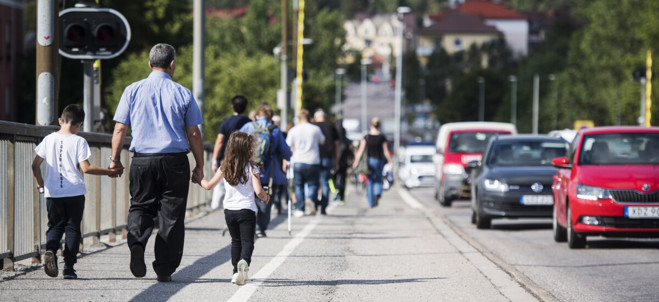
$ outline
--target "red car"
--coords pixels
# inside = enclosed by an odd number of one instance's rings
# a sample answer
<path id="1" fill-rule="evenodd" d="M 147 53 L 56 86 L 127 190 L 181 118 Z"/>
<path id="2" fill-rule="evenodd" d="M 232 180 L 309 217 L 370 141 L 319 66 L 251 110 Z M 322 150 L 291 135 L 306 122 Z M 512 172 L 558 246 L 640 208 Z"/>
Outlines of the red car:
<path id="1" fill-rule="evenodd" d="M 562 242 L 567 241 L 570 248 L 585 248 L 587 236 L 646 237 L 659 237 L 659 127 L 598 127 L 579 131 L 571 146 L 568 158 L 562 157 L 556 158 L 551 162 L 558 168 L 552 187 L 554 198 L 553 233 L 555 241 Z"/>

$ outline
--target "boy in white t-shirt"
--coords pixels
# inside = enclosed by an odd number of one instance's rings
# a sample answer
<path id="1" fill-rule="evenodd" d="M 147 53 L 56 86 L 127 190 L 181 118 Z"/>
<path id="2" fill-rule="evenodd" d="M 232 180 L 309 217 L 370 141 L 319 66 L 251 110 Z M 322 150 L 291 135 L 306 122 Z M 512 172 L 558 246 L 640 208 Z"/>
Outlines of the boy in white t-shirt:
<path id="1" fill-rule="evenodd" d="M 48 276 L 56 277 L 58 272 L 56 252 L 63 235 L 66 233 L 65 246 L 63 253 L 65 265 L 63 272 L 64 279 L 76 279 L 77 276 L 73 267 L 77 260 L 77 256 L 81 239 L 81 231 L 80 227 L 83 214 L 86 189 L 83 178 L 83 172 L 88 174 L 113 176 L 121 173 L 123 169 L 105 169 L 94 166 L 89 163 L 90 151 L 87 141 L 76 134 L 81 130 L 85 115 L 81 107 L 77 105 L 69 105 L 63 111 L 59 121 L 61 127 L 59 131 L 47 135 L 35 149 L 36 155 L 32 164 L 32 169 L 40 193 L 44 194 L 47 199 L 48 227 L 46 234 L 46 251 L 44 255 L 44 270 Z M 47 164 L 45 186 L 40 167 L 44 159 Z"/>

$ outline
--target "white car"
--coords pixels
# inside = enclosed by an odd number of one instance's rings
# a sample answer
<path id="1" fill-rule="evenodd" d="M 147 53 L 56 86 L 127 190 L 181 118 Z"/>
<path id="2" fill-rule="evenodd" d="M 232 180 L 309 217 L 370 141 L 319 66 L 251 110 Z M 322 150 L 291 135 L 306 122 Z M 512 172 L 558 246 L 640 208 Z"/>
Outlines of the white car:
<path id="1" fill-rule="evenodd" d="M 398 176 L 404 186 L 410 188 L 425 186 L 433 186 L 435 182 L 435 168 L 433 162 L 433 157 L 436 152 L 435 146 L 431 145 L 409 145 L 405 148 L 400 161 L 400 165 L 398 170 Z"/>

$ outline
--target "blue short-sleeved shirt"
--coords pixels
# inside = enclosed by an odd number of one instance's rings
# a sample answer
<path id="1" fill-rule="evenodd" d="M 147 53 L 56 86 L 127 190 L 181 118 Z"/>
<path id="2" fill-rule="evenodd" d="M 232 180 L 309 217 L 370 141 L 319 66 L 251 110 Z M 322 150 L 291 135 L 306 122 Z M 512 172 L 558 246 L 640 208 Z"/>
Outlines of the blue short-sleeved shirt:
<path id="1" fill-rule="evenodd" d="M 132 139 L 129 151 L 141 153 L 176 153 L 189 151 L 186 129 L 187 126 L 195 126 L 203 123 L 201 113 L 190 90 L 172 80 L 166 72 L 153 71 L 147 78 L 130 85 L 124 90 L 114 116 L 114 121 L 130 125 L 132 132 Z"/>

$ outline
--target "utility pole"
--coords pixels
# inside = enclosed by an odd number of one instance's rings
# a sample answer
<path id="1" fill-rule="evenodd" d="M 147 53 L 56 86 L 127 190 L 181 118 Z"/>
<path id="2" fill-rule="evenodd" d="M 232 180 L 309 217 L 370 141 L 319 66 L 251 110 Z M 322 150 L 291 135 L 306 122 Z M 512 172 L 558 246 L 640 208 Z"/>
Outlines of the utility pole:
<path id="1" fill-rule="evenodd" d="M 539 75 L 535 73 L 533 81 L 533 93 L 532 116 L 532 134 L 538 134 L 538 130 L 539 110 Z"/>
<path id="2" fill-rule="evenodd" d="M 280 76 L 281 80 L 281 91 L 280 96 L 282 99 L 283 105 L 281 109 L 281 126 L 284 131 L 287 127 L 288 121 L 288 110 L 289 106 L 288 101 L 288 84 L 287 51 L 288 38 L 287 37 L 287 23 L 288 15 L 287 17 L 288 4 L 288 0 L 282 0 L 282 21 L 281 19 L 282 27 L 282 31 L 281 50 L 280 54 L 281 66 Z"/>
<path id="3" fill-rule="evenodd" d="M 194 13 L 193 30 L 193 92 L 196 101 L 203 118 L 204 108 L 204 51 L 205 47 L 204 36 L 204 0 L 194 0 L 193 15 Z M 200 129 L 202 140 L 204 135 L 203 125 Z"/>
<path id="4" fill-rule="evenodd" d="M 341 68 L 337 68 L 335 72 L 336 81 L 335 86 L 335 115 L 342 114 L 342 108 L 341 104 L 342 104 L 341 100 L 342 98 L 341 94 L 342 88 L 342 76 L 345 72 L 345 69 Z"/>
<path id="5" fill-rule="evenodd" d="M 485 81 L 484 77 L 479 77 L 478 76 L 477 81 L 479 85 L 479 108 L 478 106 L 479 121 L 485 121 L 485 106 L 484 99 Z"/>
<path id="6" fill-rule="evenodd" d="M 516 126 L 517 104 L 517 79 L 515 75 L 511 75 L 510 77 L 509 75 L 509 80 L 511 83 L 511 115 L 510 122 L 514 125 Z"/>
<path id="7" fill-rule="evenodd" d="M 37 0 L 37 14 L 36 75 L 37 79 L 36 100 L 36 125 L 40 125 L 44 126 L 49 125 L 54 121 L 58 103 L 57 95 L 58 93 L 58 54 L 59 43 L 58 30 L 59 25 L 57 8 L 55 0 Z"/>
<path id="8" fill-rule="evenodd" d="M 303 72 L 303 38 L 304 30 L 305 4 L 305 0 L 298 0 L 298 13 L 297 36 L 297 54 L 296 61 L 297 59 L 296 72 L 296 95 L 297 101 L 296 105 L 298 112 L 302 109 L 302 94 Z"/>
<path id="9" fill-rule="evenodd" d="M 395 94 L 395 105 L 394 128 L 394 152 L 397 157 L 399 153 L 401 130 L 401 120 L 402 88 L 402 68 L 403 46 L 404 22 L 404 15 L 412 10 L 408 7 L 403 6 L 397 8 L 397 15 L 399 23 L 398 33 L 396 65 Z"/>

